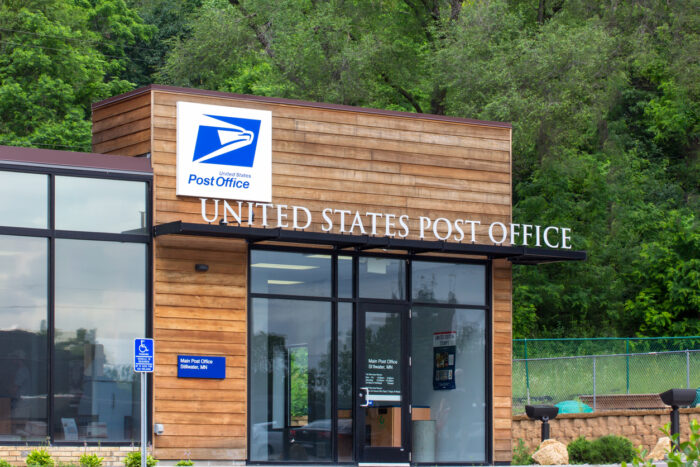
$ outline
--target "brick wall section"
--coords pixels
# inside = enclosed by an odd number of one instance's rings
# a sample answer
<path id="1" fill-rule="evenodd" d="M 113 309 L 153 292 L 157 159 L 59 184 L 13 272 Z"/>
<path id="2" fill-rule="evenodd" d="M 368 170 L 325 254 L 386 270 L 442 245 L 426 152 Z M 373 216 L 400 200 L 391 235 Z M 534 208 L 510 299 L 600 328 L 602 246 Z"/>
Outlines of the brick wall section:
<path id="1" fill-rule="evenodd" d="M 4 459 L 14 466 L 26 466 L 25 460 L 31 450 L 41 448 L 47 449 L 57 465 L 65 464 L 74 465 L 78 465 L 80 456 L 84 454 L 96 454 L 100 457 L 104 457 L 103 466 L 124 466 L 123 460 L 129 452 L 139 450 L 139 447 L 123 446 L 111 446 L 107 447 L 103 446 L 50 446 L 46 447 L 38 446 L 0 446 L 0 459 Z"/>
<path id="2" fill-rule="evenodd" d="M 650 410 L 616 411 L 582 414 L 568 414 L 560 416 L 550 422 L 550 437 L 567 444 L 578 437 L 583 436 L 591 440 L 606 435 L 619 435 L 630 439 L 635 447 L 642 445 L 645 449 L 650 450 L 654 447 L 659 437 L 664 436 L 660 430 L 665 424 L 670 422 L 669 410 Z M 515 446 L 518 439 L 522 439 L 531 451 L 539 445 L 541 432 L 541 422 L 528 419 L 526 415 L 517 415 L 513 417 L 512 436 Z M 689 432 L 689 423 L 692 418 L 700 421 L 700 408 L 680 409 L 681 442 L 688 440 Z"/>

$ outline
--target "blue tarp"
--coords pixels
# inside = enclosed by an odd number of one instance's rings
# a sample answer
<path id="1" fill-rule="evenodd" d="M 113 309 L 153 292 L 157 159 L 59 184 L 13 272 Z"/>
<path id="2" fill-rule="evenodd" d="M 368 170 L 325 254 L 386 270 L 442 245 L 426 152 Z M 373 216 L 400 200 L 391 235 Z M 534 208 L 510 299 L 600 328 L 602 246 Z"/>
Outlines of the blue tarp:
<path id="1" fill-rule="evenodd" d="M 576 413 L 589 413 L 594 412 L 592 408 L 586 404 L 582 402 L 574 400 L 569 400 L 558 403 L 554 405 L 559 408 L 559 414 Z"/>

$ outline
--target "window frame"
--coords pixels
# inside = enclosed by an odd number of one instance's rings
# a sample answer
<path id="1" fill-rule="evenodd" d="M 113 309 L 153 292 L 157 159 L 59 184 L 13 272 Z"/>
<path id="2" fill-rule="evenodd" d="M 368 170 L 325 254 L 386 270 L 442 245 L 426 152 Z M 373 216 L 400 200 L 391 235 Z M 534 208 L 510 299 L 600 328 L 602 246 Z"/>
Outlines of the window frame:
<path id="1" fill-rule="evenodd" d="M 0 171 L 39 174 L 48 176 L 47 221 L 47 228 L 12 227 L 0 225 L 0 235 L 39 237 L 48 239 L 47 296 L 47 403 L 47 438 L 40 441 L 3 441 L 2 445 L 15 446 L 23 445 L 32 446 L 50 444 L 62 446 L 128 446 L 139 440 L 135 439 L 129 441 L 90 441 L 84 440 L 72 441 L 56 440 L 54 429 L 54 403 L 55 321 L 55 266 L 56 239 L 86 240 L 145 244 L 145 281 L 144 326 L 146 337 L 152 337 L 153 329 L 152 311 L 153 307 L 152 287 L 153 281 L 153 176 L 149 173 L 91 168 L 68 167 L 0 161 Z M 55 196 L 56 176 L 65 176 L 109 180 L 137 181 L 145 183 L 146 234 L 126 234 L 83 231 L 61 230 L 55 228 L 56 200 Z M 147 427 L 152 426 L 152 412 L 153 375 L 148 373 L 148 414 Z M 148 440 L 152 441 L 152 430 L 148 429 Z"/>
<path id="2" fill-rule="evenodd" d="M 485 427 L 484 462 L 458 461 L 443 463 L 432 462 L 428 465 L 491 465 L 493 458 L 493 335 L 493 303 L 492 284 L 493 263 L 491 259 L 462 258 L 453 256 L 432 256 L 428 254 L 417 254 L 364 251 L 360 249 L 343 249 L 312 246 L 301 247 L 248 242 L 247 269 L 247 297 L 248 323 L 247 336 L 248 342 L 252 342 L 251 316 L 253 298 L 320 301 L 329 302 L 332 310 L 331 349 L 331 414 L 334 414 L 331 423 L 331 461 L 297 461 L 289 460 L 263 461 L 250 459 L 250 452 L 252 432 L 250 414 L 250 397 L 247 401 L 247 464 L 264 466 L 273 464 L 316 465 L 329 465 L 356 464 L 358 457 L 353 446 L 353 461 L 338 461 L 338 419 L 337 415 L 338 403 L 338 304 L 349 303 L 352 307 L 354 324 L 357 307 L 362 303 L 404 304 L 411 310 L 415 306 L 454 309 L 477 309 L 485 311 L 485 345 L 484 350 L 485 372 L 484 376 L 485 396 Z M 253 250 L 261 250 L 307 254 L 323 254 L 331 256 L 331 297 L 256 293 L 251 290 L 251 255 Z M 464 304 L 453 304 L 421 301 L 412 299 L 413 275 L 413 262 L 474 264 L 484 266 L 484 305 Z M 398 259 L 406 261 L 405 276 L 405 297 L 397 300 L 393 299 L 369 298 L 359 296 L 359 257 L 369 257 Z M 338 282 L 339 278 L 338 263 L 340 256 L 352 257 L 352 296 L 348 298 L 339 297 Z M 409 318 L 406 340 L 409 351 L 412 351 L 411 335 L 411 323 Z M 410 369 L 406 380 L 408 397 L 412 401 L 411 381 L 412 375 Z M 251 364 L 251 352 L 248 348 L 247 363 L 249 369 Z M 245 384 L 249 395 L 251 391 L 251 383 L 249 378 Z M 407 447 L 412 450 L 410 435 Z M 353 371 L 353 388 L 355 384 Z"/>

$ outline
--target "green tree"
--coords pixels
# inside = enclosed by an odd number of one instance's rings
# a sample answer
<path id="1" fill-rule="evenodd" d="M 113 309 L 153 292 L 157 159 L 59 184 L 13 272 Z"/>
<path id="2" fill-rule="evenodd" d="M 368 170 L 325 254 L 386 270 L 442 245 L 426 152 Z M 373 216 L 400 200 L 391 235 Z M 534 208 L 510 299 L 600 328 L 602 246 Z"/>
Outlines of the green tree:
<path id="1" fill-rule="evenodd" d="M 90 106 L 92 102 L 132 89 L 133 84 L 124 78 L 129 64 L 127 53 L 129 45 L 138 37 L 146 37 L 150 31 L 122 0 L 73 1 L 69 0 L 8 0 L 0 3 L 0 123 L 0 144 L 82 150 L 90 150 Z"/>

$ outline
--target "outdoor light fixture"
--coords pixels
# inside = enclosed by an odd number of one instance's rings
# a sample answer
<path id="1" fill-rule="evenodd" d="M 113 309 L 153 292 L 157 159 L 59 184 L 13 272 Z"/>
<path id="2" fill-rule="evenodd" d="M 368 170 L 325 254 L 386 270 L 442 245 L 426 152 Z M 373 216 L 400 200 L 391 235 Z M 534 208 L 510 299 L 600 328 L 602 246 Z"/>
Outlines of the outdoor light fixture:
<path id="1" fill-rule="evenodd" d="M 696 397 L 696 389 L 670 389 L 658 395 L 664 403 L 664 404 L 672 406 L 672 410 L 670 415 L 671 423 L 671 435 L 679 435 L 680 430 L 679 411 L 679 407 L 692 405 Z M 677 436 L 674 444 L 674 448 L 677 448 L 679 444 L 679 440 Z"/>
<path id="2" fill-rule="evenodd" d="M 541 441 L 544 441 L 550 437 L 549 420 L 556 418 L 558 414 L 559 408 L 551 405 L 526 405 L 525 407 L 527 416 L 531 419 L 536 420 L 542 420 L 541 435 Z"/>
<path id="3" fill-rule="evenodd" d="M 209 268 L 210 267 L 206 264 L 198 263 L 199 264 L 195 264 L 195 271 L 200 272 L 207 272 Z"/>

